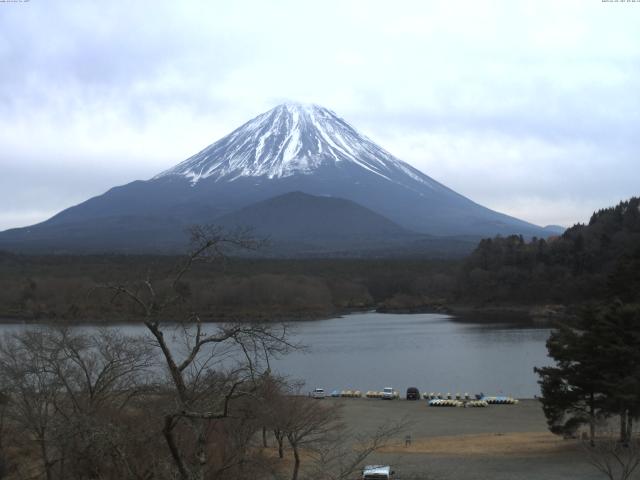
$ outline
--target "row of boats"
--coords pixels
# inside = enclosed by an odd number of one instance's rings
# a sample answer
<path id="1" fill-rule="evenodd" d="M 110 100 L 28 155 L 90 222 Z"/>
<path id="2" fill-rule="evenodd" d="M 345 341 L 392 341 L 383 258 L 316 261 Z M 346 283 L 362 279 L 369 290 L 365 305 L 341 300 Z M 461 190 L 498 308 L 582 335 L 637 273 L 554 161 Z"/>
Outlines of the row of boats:
<path id="1" fill-rule="evenodd" d="M 359 390 L 335 390 L 330 393 L 330 397 L 355 398 L 362 398 L 363 396 L 367 398 L 390 398 L 399 399 L 400 397 L 399 392 L 395 391 L 390 392 L 378 391 L 368 391 L 364 393 Z M 311 395 L 316 398 L 323 398 L 325 395 L 323 389 L 315 389 Z"/>
<path id="2" fill-rule="evenodd" d="M 486 407 L 489 405 L 513 405 L 518 404 L 518 400 L 509 396 L 489 396 L 482 394 L 475 394 L 473 397 L 468 393 L 461 394 L 457 392 L 454 396 L 450 393 L 444 394 L 432 392 L 424 392 L 421 397 L 427 401 L 429 406 L 440 407 Z M 330 395 L 331 397 L 354 398 L 359 398 L 400 399 L 400 393 L 394 390 L 390 387 L 386 387 L 383 391 L 367 391 L 363 393 L 359 390 L 333 390 Z M 416 400 L 420 398 L 420 392 L 414 387 L 410 387 L 407 391 L 407 400 Z M 324 398 L 325 394 L 324 389 L 318 388 L 313 391 L 311 395 L 316 398 Z"/>
<path id="3" fill-rule="evenodd" d="M 468 407 L 471 402 L 479 403 L 470 406 L 486 406 L 492 404 L 501 405 L 499 404 L 511 405 L 519 403 L 518 399 L 508 396 L 487 396 L 483 394 L 476 394 L 473 399 L 467 392 L 463 395 L 457 394 L 453 395 L 449 394 L 444 395 L 431 392 L 433 393 L 424 393 L 422 398 L 427 399 L 430 405 L 439 406 L 462 406 L 466 403 Z"/>
<path id="4" fill-rule="evenodd" d="M 435 407 L 465 407 L 478 408 L 487 407 L 492 404 L 497 405 L 514 405 L 519 403 L 518 400 L 511 397 L 505 397 L 501 396 L 497 397 L 487 397 L 489 396 L 478 399 L 471 400 L 443 399 L 435 398 L 428 400 L 428 405 Z"/>

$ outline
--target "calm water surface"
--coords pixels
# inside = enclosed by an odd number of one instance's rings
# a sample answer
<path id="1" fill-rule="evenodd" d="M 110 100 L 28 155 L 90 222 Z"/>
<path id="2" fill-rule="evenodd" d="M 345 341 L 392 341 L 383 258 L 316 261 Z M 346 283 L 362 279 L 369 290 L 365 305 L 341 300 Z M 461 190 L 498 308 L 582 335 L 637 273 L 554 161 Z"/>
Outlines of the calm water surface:
<path id="1" fill-rule="evenodd" d="M 295 323 L 292 330 L 293 340 L 308 346 L 305 352 L 295 352 L 274 362 L 273 369 L 292 378 L 304 380 L 309 388 L 321 387 L 328 391 L 339 389 L 380 390 L 387 385 L 401 391 L 410 386 L 417 386 L 421 391 L 500 394 L 531 398 L 539 392 L 533 367 L 551 364 L 544 344 L 551 330 L 523 324 L 469 322 L 438 314 L 394 314 L 360 313 L 333 319 Z M 139 325 L 116 326 L 126 333 L 137 334 L 145 333 L 144 327 Z M 0 325 L 0 332 L 25 328 L 19 324 Z"/>
<path id="2" fill-rule="evenodd" d="M 327 390 L 340 389 L 380 390 L 387 385 L 403 391 L 408 386 L 417 386 L 421 391 L 500 394 L 512 395 L 523 398 L 540 394 L 533 367 L 551 364 L 544 345 L 551 330 L 532 325 L 454 321 L 451 316 L 435 314 L 390 314 L 365 313 L 348 315 L 342 318 L 296 324 L 296 339 L 310 347 L 308 353 L 294 353 L 277 362 L 277 369 L 295 378 L 304 379 L 309 387 L 319 386 Z"/>

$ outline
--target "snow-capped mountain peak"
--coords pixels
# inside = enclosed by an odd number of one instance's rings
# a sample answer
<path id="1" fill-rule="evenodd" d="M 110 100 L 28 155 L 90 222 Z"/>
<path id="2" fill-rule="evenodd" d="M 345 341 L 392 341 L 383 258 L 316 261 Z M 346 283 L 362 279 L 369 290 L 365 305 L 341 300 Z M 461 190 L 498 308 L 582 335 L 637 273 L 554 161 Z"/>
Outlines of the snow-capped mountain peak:
<path id="1" fill-rule="evenodd" d="M 195 224 L 214 224 L 227 228 L 254 226 L 260 234 L 279 239 L 283 254 L 305 255 L 326 252 L 331 255 L 366 254 L 367 245 L 373 245 L 376 252 L 414 253 L 419 256 L 429 251 L 457 252 L 457 240 L 439 240 L 437 236 L 485 236 L 520 234 L 544 237 L 555 233 L 486 208 L 448 188 L 393 156 L 357 131 L 332 111 L 317 105 L 286 103 L 256 117 L 192 157 L 148 181 L 135 181 L 110 189 L 105 193 L 61 212 L 45 222 L 25 228 L 0 232 L 0 249 L 57 252 L 175 252 L 184 250 L 186 238 L 180 235 L 186 227 Z"/>
<path id="2" fill-rule="evenodd" d="M 396 183 L 404 184 L 417 182 L 432 188 L 442 188 L 440 184 L 395 157 L 360 133 L 332 111 L 318 105 L 288 102 L 280 105 L 256 117 L 195 155 L 155 177 L 159 178 L 176 175 L 188 178 L 193 186 L 206 177 L 219 181 L 231 181 L 243 177 L 281 178 L 299 174 L 309 175 L 322 166 L 340 167 L 346 164 L 356 165 L 369 172 Z"/>

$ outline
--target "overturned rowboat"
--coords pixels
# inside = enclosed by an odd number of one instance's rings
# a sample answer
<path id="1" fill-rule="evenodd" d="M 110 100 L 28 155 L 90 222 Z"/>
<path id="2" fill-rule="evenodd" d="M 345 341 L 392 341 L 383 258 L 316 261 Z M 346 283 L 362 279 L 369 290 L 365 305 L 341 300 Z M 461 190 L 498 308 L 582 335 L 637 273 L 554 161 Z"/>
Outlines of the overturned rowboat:
<path id="1" fill-rule="evenodd" d="M 483 408 L 488 407 L 489 403 L 483 400 L 471 400 L 465 403 L 465 407 L 472 408 Z"/>
<path id="2" fill-rule="evenodd" d="M 433 399 L 428 402 L 428 406 L 435 407 L 464 407 L 464 402 L 458 400 L 452 399 Z"/>
<path id="3" fill-rule="evenodd" d="M 511 397 L 505 396 L 485 396 L 480 399 L 490 404 L 494 404 L 498 405 L 502 404 L 513 405 L 520 403 L 518 400 Z"/>

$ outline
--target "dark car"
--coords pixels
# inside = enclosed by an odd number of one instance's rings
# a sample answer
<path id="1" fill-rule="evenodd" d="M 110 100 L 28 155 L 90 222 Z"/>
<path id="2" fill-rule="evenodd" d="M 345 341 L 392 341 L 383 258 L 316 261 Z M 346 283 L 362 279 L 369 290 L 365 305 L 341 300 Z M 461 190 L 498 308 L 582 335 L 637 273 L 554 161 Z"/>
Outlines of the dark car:
<path id="1" fill-rule="evenodd" d="M 409 400 L 419 400 L 420 396 L 420 394 L 418 388 L 414 387 L 409 387 L 407 390 L 406 395 L 406 399 Z"/>

